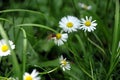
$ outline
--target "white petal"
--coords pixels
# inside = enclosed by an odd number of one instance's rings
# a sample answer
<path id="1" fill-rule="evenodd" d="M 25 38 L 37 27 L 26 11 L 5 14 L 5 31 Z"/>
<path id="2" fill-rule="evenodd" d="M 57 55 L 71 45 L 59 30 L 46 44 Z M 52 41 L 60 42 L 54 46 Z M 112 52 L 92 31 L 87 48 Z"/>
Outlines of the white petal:
<path id="1" fill-rule="evenodd" d="M 80 24 L 80 20 L 73 16 L 66 16 L 68 17 L 63 17 L 59 23 L 59 26 L 66 32 L 71 33 L 69 32 L 78 31 L 74 28 L 78 28 L 78 27 Z M 65 25 L 69 22 L 72 22 L 73 23 L 73 27 L 70 28 Z"/>
<path id="2" fill-rule="evenodd" d="M 90 15 L 89 20 L 92 21 L 92 17 Z"/>

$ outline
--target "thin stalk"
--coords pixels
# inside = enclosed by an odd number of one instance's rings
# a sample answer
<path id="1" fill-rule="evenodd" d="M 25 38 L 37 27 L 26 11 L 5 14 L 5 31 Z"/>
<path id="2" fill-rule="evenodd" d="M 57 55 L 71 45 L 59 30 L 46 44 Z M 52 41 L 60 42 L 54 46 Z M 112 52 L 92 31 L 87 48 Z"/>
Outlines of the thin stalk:
<path id="1" fill-rule="evenodd" d="M 48 71 L 46 70 L 40 66 L 36 65 L 33 66 L 39 68 L 45 71 L 46 72 Z M 51 75 L 49 73 L 48 75 L 51 79 L 52 80 L 52 79 Z M 32 66 L 34 65 L 30 65 Z M 41 73 L 41 72 L 40 71 L 40 73 Z"/>
<path id="2" fill-rule="evenodd" d="M 67 46 L 68 50 L 76 57 L 74 57 L 77 63 L 79 68 L 88 76 L 92 79 L 93 78 L 85 69 L 80 66 L 78 60 L 77 61 L 76 56 L 74 52 Z"/>
<path id="3" fill-rule="evenodd" d="M 49 71 L 43 72 L 38 73 L 40 74 L 48 74 L 53 72 L 57 70 L 59 67 L 57 67 Z"/>
<path id="4" fill-rule="evenodd" d="M 16 26 L 19 26 L 17 27 L 24 26 L 31 26 L 35 27 L 33 26 L 46 29 L 56 33 L 59 33 L 57 31 L 47 26 L 42 25 L 38 24 L 20 24 Z"/>
<path id="5" fill-rule="evenodd" d="M 51 70 L 47 71 L 42 68 L 45 72 L 39 72 L 39 74 L 44 75 L 42 74 L 47 74 L 51 73 L 55 71 L 59 68 L 59 66 Z M 36 67 L 41 68 L 41 67 L 37 65 L 33 65 Z"/>
<path id="6" fill-rule="evenodd" d="M 4 10 L 0 11 L 0 13 L 4 13 L 13 12 L 27 12 L 36 14 L 40 15 L 45 16 L 43 13 L 36 11 L 23 9 L 6 9 L 8 10 Z"/>
<path id="7" fill-rule="evenodd" d="M 95 37 L 99 42 L 103 47 L 103 44 L 99 37 L 93 32 L 93 34 Z"/>
<path id="8" fill-rule="evenodd" d="M 4 18 L 0 18 L 0 21 L 5 21 L 11 24 L 14 24 L 9 20 Z"/>
<path id="9" fill-rule="evenodd" d="M 81 39 L 77 33 L 75 36 L 77 39 L 80 45 L 81 45 L 81 49 L 82 49 L 84 54 L 86 54 L 85 48 L 83 43 Z"/>
<path id="10" fill-rule="evenodd" d="M 92 80 L 96 80 L 94 78 L 93 69 L 91 61 L 90 60 L 90 64 L 91 72 Z"/>
<path id="11" fill-rule="evenodd" d="M 82 71 L 88 76 L 92 79 L 94 78 L 85 70 L 85 69 L 80 66 L 79 66 Z"/>
<path id="12" fill-rule="evenodd" d="M 107 56 L 103 48 L 98 45 L 94 42 L 88 37 L 86 31 L 84 34 L 87 38 L 89 42 L 98 48 L 98 49 L 102 51 L 106 58 L 107 58 Z M 97 39 L 97 35 L 96 37 L 94 33 L 94 35 Z"/>
<path id="13" fill-rule="evenodd" d="M 27 51 L 26 53 L 27 47 L 27 38 L 25 30 L 22 28 L 21 29 L 23 33 L 23 38 L 24 36 L 23 41 L 23 51 L 22 56 L 23 56 L 22 58 L 23 62 L 22 60 L 23 64 L 22 62 L 23 66 L 22 64 L 23 72 L 24 73 L 25 72 L 26 62 L 26 55 Z"/>
<path id="14" fill-rule="evenodd" d="M 103 49 L 98 45 L 89 38 L 88 37 L 88 41 L 95 46 L 100 50 L 102 51 L 105 56 L 106 56 L 106 54 L 104 50 L 105 49 Z"/>

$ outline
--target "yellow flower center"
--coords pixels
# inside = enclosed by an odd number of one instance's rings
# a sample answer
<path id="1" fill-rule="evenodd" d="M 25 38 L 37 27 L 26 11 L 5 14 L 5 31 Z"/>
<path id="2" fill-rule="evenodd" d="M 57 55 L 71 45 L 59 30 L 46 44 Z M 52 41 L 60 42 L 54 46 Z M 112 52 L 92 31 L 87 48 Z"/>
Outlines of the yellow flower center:
<path id="1" fill-rule="evenodd" d="M 9 47 L 6 45 L 2 45 L 1 50 L 4 52 L 8 51 Z"/>
<path id="2" fill-rule="evenodd" d="M 62 35 L 59 33 L 57 35 L 56 33 L 56 38 L 59 39 L 60 39 Z"/>
<path id="3" fill-rule="evenodd" d="M 62 64 L 65 66 L 67 63 L 67 61 L 66 60 L 62 60 L 61 63 Z"/>
<path id="4" fill-rule="evenodd" d="M 25 80 L 33 80 L 31 76 L 32 75 L 28 75 L 28 77 L 27 75 Z"/>
<path id="5" fill-rule="evenodd" d="M 72 28 L 73 27 L 73 23 L 72 22 L 68 22 L 67 25 L 68 28 Z"/>
<path id="6" fill-rule="evenodd" d="M 89 27 L 91 24 L 91 22 L 89 20 L 84 23 L 85 25 L 85 26 Z"/>

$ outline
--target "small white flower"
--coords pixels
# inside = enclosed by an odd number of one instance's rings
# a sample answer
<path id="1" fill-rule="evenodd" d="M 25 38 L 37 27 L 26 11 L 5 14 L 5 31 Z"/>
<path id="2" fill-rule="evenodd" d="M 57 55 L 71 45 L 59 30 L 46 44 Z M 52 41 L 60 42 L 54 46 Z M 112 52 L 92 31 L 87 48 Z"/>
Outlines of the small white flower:
<path id="1" fill-rule="evenodd" d="M 66 42 L 68 38 L 68 34 L 67 33 L 61 34 L 63 33 L 58 33 L 54 36 L 56 37 L 53 37 L 55 44 L 57 44 L 59 46 L 64 44 L 64 42 Z"/>
<path id="2" fill-rule="evenodd" d="M 93 7 L 89 5 L 88 7 L 86 4 L 82 3 L 78 3 L 78 5 L 82 8 L 87 10 L 91 10 L 92 8 Z"/>
<path id="3" fill-rule="evenodd" d="M 9 47 L 6 43 L 4 39 L 3 39 L 1 40 L 0 41 L 0 56 L 5 56 L 10 55 L 10 51 Z M 9 40 L 9 43 L 11 47 L 11 49 L 15 49 L 15 46 L 12 41 Z"/>
<path id="4" fill-rule="evenodd" d="M 60 67 L 61 67 L 63 71 L 68 70 L 70 70 L 71 67 L 68 61 L 66 61 L 66 58 L 63 58 L 62 54 L 59 60 L 60 62 Z"/>
<path id="5" fill-rule="evenodd" d="M 31 74 L 30 74 L 26 72 L 25 73 L 23 76 L 23 80 L 40 80 L 42 78 L 38 77 L 39 72 L 38 72 L 34 69 Z"/>
<path id="6" fill-rule="evenodd" d="M 59 28 L 60 26 L 63 30 L 64 31 L 69 33 L 74 31 L 78 31 L 77 30 L 80 25 L 80 20 L 77 18 L 73 16 L 66 16 L 68 17 L 63 17 L 59 23 Z"/>
<path id="7" fill-rule="evenodd" d="M 86 15 L 86 19 L 82 18 L 81 21 L 81 23 L 79 29 L 83 29 L 82 30 L 90 32 L 95 30 L 97 28 L 95 26 L 98 24 L 94 22 L 97 20 L 92 21 L 92 17 L 90 15 L 89 19 Z"/>

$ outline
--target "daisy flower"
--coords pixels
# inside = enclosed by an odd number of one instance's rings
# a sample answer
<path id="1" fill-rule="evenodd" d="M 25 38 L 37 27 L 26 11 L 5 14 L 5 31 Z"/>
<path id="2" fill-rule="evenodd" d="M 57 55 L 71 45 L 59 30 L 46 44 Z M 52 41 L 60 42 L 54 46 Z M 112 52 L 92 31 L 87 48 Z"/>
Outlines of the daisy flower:
<path id="1" fill-rule="evenodd" d="M 9 47 L 4 39 L 0 40 L 0 56 L 5 56 L 10 55 L 10 51 Z M 12 41 L 8 40 L 10 41 L 8 41 L 11 47 L 11 49 L 15 49 L 15 46 Z"/>
<path id="2" fill-rule="evenodd" d="M 78 3 L 78 5 L 82 8 L 87 10 L 91 10 L 92 8 L 93 7 L 89 5 L 88 7 L 86 4 L 82 3 Z"/>
<path id="3" fill-rule="evenodd" d="M 64 59 L 62 55 L 61 56 L 59 59 L 60 63 L 60 67 L 61 67 L 63 71 L 68 70 L 70 70 L 71 67 L 68 61 L 67 62 L 65 57 Z"/>
<path id="4" fill-rule="evenodd" d="M 60 26 L 63 30 L 64 31 L 69 33 L 74 31 L 78 31 L 77 30 L 80 25 L 80 20 L 77 18 L 73 16 L 66 16 L 68 17 L 63 17 L 59 23 L 59 28 Z"/>
<path id="5" fill-rule="evenodd" d="M 95 26 L 98 24 L 94 22 L 97 20 L 92 21 L 92 17 L 90 15 L 89 19 L 86 15 L 86 19 L 83 19 L 82 17 L 81 22 L 79 29 L 83 29 L 82 30 L 90 32 L 95 30 L 97 28 Z"/>
<path id="6" fill-rule="evenodd" d="M 58 33 L 53 37 L 55 44 L 57 44 L 59 46 L 64 44 L 65 41 L 66 43 L 68 36 L 68 34 L 67 33 L 61 34 L 63 33 Z"/>
<path id="7" fill-rule="evenodd" d="M 30 74 L 26 72 L 25 73 L 23 76 L 23 80 L 40 80 L 42 78 L 38 77 L 39 72 L 38 72 L 34 69 L 31 74 Z"/>

